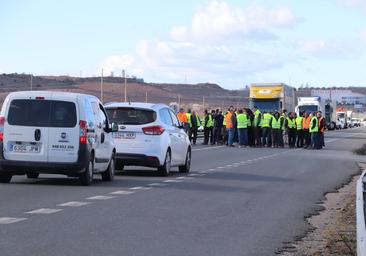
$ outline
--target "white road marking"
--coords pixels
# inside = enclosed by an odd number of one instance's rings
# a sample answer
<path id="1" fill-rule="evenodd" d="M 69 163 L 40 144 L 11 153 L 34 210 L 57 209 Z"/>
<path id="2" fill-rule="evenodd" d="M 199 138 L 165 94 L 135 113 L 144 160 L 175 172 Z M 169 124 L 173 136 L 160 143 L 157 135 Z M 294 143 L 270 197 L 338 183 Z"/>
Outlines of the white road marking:
<path id="1" fill-rule="evenodd" d="M 191 174 L 187 175 L 190 176 L 195 177 L 193 176 L 198 176 L 198 174 Z"/>
<path id="2" fill-rule="evenodd" d="M 227 146 L 213 146 L 211 147 L 207 147 L 196 149 L 191 150 L 194 151 L 198 151 L 209 150 L 222 148 Z"/>
<path id="3" fill-rule="evenodd" d="M 118 190 L 120 191 L 115 191 L 108 194 L 117 195 L 129 195 L 135 193 L 132 191 Z"/>
<path id="4" fill-rule="evenodd" d="M 183 176 L 182 177 L 178 177 L 175 179 L 182 180 L 188 178 Z"/>
<path id="5" fill-rule="evenodd" d="M 216 167 L 219 169 L 224 169 L 226 167 Z"/>
<path id="6" fill-rule="evenodd" d="M 132 187 L 129 189 L 134 190 L 140 190 L 144 188 L 140 186 L 136 186 L 138 187 Z"/>
<path id="7" fill-rule="evenodd" d="M 205 176 L 205 174 L 197 174 L 198 177 Z"/>
<path id="8" fill-rule="evenodd" d="M 182 180 L 165 180 L 162 182 L 167 183 L 175 183 L 182 182 Z"/>
<path id="9" fill-rule="evenodd" d="M 59 204 L 56 206 L 67 207 L 77 207 L 84 206 L 92 203 L 88 202 L 83 202 L 73 201 L 69 201 L 71 202 L 61 203 L 63 204 Z"/>
<path id="10" fill-rule="evenodd" d="M 229 168 L 233 166 L 234 165 L 226 165 L 226 167 L 230 167 Z"/>
<path id="11" fill-rule="evenodd" d="M 152 184 L 148 184 L 148 186 L 165 186 L 168 184 L 158 183 L 150 183 Z"/>
<path id="12" fill-rule="evenodd" d="M 217 169 L 209 169 L 209 171 L 215 171 Z"/>
<path id="13" fill-rule="evenodd" d="M 5 217 L 1 217 L 0 220 L 0 224 L 11 224 L 26 220 L 28 218 L 19 218 Z"/>
<path id="14" fill-rule="evenodd" d="M 29 211 L 25 213 L 32 214 L 51 214 L 56 213 L 62 211 L 62 209 L 57 209 L 43 208 L 39 208 L 41 209 L 37 209 L 30 211 Z"/>
<path id="15" fill-rule="evenodd" d="M 116 197 L 113 196 L 109 196 L 97 195 L 99 196 L 95 196 L 86 198 L 86 199 L 91 200 L 108 200 Z"/>

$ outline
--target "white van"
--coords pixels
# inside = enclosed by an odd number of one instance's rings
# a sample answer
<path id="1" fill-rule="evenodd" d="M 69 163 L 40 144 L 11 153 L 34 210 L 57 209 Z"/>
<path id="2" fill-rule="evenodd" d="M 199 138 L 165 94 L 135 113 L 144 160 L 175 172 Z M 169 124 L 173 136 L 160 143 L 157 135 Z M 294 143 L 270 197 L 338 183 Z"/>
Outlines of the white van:
<path id="1" fill-rule="evenodd" d="M 0 115 L 0 182 L 9 183 L 13 175 L 25 175 L 29 178 L 38 178 L 39 173 L 62 174 L 72 177 L 78 177 L 83 185 L 88 185 L 92 183 L 94 173 L 101 173 L 103 180 L 108 181 L 113 180 L 115 168 L 115 147 L 112 136 L 112 125 L 110 125 L 103 104 L 94 96 L 74 93 L 43 91 L 25 91 L 11 93 L 7 96 L 3 104 Z"/>

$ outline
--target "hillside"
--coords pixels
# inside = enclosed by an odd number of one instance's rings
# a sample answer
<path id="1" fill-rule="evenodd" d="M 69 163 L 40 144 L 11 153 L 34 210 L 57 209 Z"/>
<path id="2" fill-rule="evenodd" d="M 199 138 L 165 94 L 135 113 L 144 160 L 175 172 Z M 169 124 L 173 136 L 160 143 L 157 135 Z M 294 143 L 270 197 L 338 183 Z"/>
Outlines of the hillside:
<path id="1" fill-rule="evenodd" d="M 146 83 L 140 80 L 128 78 L 127 81 L 127 95 L 129 100 L 134 101 L 145 101 L 147 95 L 148 102 L 164 103 L 179 102 L 184 105 L 189 104 L 203 104 L 203 99 L 205 102 L 205 106 L 219 107 L 226 107 L 230 105 L 239 105 L 247 102 L 248 92 L 244 90 L 238 91 L 227 90 L 222 88 L 216 84 L 205 83 L 195 84 L 168 84 Z M 86 93 L 91 94 L 101 98 L 101 86 L 100 77 L 93 77 L 83 78 L 63 76 L 34 76 L 32 79 L 32 86 L 33 90 L 55 90 Z M 31 76 L 23 74 L 2 74 L 0 77 L 0 100 L 3 101 L 8 92 L 24 90 L 30 90 L 31 84 Z M 116 77 L 103 77 L 103 102 L 118 101 L 124 101 L 124 82 L 122 78 Z"/>

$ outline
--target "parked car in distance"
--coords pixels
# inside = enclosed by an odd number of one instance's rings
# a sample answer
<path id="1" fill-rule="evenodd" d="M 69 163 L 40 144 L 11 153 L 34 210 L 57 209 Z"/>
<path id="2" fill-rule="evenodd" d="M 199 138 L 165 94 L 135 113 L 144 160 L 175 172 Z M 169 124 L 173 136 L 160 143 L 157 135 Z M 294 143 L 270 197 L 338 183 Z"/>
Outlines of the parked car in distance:
<path id="1" fill-rule="evenodd" d="M 62 174 L 72 177 L 78 177 L 82 185 L 91 185 L 94 173 L 100 173 L 105 181 L 113 180 L 115 169 L 115 147 L 112 135 L 113 130 L 108 120 L 106 112 L 101 102 L 95 96 L 65 92 L 36 91 L 12 92 L 6 98 L 1 109 L 0 120 L 0 182 L 5 183 L 10 182 L 13 175 L 25 175 L 29 178 L 38 178 L 40 173 L 57 174 Z M 117 130 L 116 124 L 113 129 Z"/>
<path id="2" fill-rule="evenodd" d="M 124 166 L 141 166 L 157 168 L 161 175 L 165 176 L 169 175 L 171 167 L 178 166 L 180 172 L 189 172 L 191 161 L 191 145 L 187 135 L 182 128 L 173 110 L 166 105 L 162 104 L 142 103 L 110 103 L 105 105 L 108 116 L 111 121 L 118 124 L 118 132 L 113 132 L 113 136 L 116 146 L 116 170 L 123 170 Z"/>

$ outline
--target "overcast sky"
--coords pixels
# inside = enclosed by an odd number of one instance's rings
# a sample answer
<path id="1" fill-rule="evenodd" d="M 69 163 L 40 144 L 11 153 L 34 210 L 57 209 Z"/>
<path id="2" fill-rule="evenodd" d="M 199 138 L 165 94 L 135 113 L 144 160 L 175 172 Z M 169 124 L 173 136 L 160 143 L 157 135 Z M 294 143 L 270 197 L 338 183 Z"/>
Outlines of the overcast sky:
<path id="1" fill-rule="evenodd" d="M 307 84 L 317 86 L 346 86 L 351 85 L 366 86 L 366 0 L 259 0 L 255 1 L 235 0 L 220 1 L 180 0 L 153 1 L 149 0 L 120 1 L 116 0 L 95 1 L 91 0 L 79 1 L 19 0 L 9 1 L 1 0 L 0 9 L 0 72 L 33 73 L 39 75 L 56 75 L 89 76 L 100 75 L 101 69 L 107 74 L 113 71 L 115 75 L 121 75 L 121 70 L 126 69 L 128 74 L 144 78 L 148 82 L 163 82 L 184 83 L 213 82 L 230 89 L 237 89 L 254 82 L 283 82 L 298 86 Z"/>

